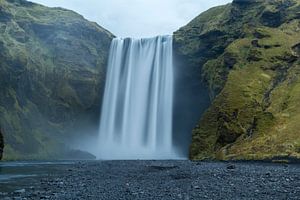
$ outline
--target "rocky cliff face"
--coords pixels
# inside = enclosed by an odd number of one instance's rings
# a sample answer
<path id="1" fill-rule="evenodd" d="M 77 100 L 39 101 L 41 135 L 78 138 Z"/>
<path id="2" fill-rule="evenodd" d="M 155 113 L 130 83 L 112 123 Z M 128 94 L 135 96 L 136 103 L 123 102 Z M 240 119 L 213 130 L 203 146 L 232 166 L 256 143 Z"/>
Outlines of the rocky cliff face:
<path id="1" fill-rule="evenodd" d="M 55 157 L 63 145 L 65 138 L 69 138 L 70 134 L 86 127 L 97 127 L 100 108 L 100 100 L 103 89 L 106 61 L 113 35 L 96 24 L 86 20 L 81 16 L 71 11 L 59 8 L 49 8 L 22 0 L 0 0 L 0 88 L 1 92 L 0 99 L 0 123 L 5 133 L 4 137 L 6 142 L 4 157 L 8 159 L 29 158 L 43 158 L 51 156 Z"/>
<path id="2" fill-rule="evenodd" d="M 4 141 L 3 136 L 0 128 L 0 161 L 2 159 L 4 147 Z"/>
<path id="3" fill-rule="evenodd" d="M 300 86 L 299 76 L 300 66 L 299 52 L 300 40 L 300 2 L 296 0 L 253 1 L 241 0 L 236 0 L 231 4 L 210 9 L 199 16 L 186 26 L 182 28 L 174 34 L 176 50 L 185 60 L 186 66 L 192 66 L 198 69 L 198 73 L 209 90 L 209 94 L 212 104 L 205 113 L 197 126 L 193 131 L 193 137 L 190 149 L 190 158 L 195 159 L 215 158 L 222 159 L 265 159 L 275 157 L 300 157 L 300 127 L 298 122 L 300 118 L 299 102 L 300 96 L 299 90 Z"/>

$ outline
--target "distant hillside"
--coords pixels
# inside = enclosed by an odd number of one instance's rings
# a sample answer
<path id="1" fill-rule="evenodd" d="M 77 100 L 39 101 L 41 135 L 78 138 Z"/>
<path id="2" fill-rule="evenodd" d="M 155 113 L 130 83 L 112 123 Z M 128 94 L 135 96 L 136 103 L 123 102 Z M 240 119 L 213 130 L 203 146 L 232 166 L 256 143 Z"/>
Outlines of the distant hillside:
<path id="1" fill-rule="evenodd" d="M 113 35 L 95 23 L 86 20 L 74 12 L 60 8 L 50 8 L 22 0 L 0 0 L 0 86 L 1 90 L 0 101 L 0 124 L 4 133 L 5 143 L 4 159 L 13 159 L 58 158 L 61 152 L 65 147 L 64 141 L 74 133 L 79 131 L 85 127 L 93 127 L 97 130 L 100 108 L 100 100 L 103 89 L 106 63 L 110 45 Z"/>
<path id="2" fill-rule="evenodd" d="M 190 148 L 190 158 L 195 159 L 265 159 L 277 157 L 300 157 L 300 26 L 300 0 L 236 0 L 231 4 L 213 8 L 203 13 L 192 21 L 186 26 L 174 33 L 176 52 L 186 61 L 186 67 L 192 67 L 201 77 L 203 85 L 207 86 L 212 103 L 193 132 L 192 144 Z"/>

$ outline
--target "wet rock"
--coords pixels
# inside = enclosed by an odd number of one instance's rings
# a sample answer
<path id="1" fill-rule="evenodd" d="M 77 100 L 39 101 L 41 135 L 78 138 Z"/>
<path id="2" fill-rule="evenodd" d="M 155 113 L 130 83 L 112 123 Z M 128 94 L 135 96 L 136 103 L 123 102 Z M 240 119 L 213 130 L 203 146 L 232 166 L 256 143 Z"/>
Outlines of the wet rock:
<path id="1" fill-rule="evenodd" d="M 56 171 L 51 171 L 51 176 L 47 176 L 42 179 L 50 183 L 55 183 L 48 186 L 44 190 L 44 186 L 40 184 L 40 178 L 36 182 L 34 190 L 27 190 L 21 194 L 10 193 L 6 195 L 12 199 L 17 196 L 22 198 L 33 199 L 101 199 L 106 200 L 127 199 L 205 199 L 287 199 L 300 196 L 299 177 L 299 168 L 297 165 L 285 168 L 281 165 L 276 164 L 254 163 L 227 163 L 224 167 L 224 163 L 212 162 L 202 162 L 199 167 L 193 162 L 187 161 L 104 161 L 106 162 L 89 161 L 84 164 L 85 167 L 68 173 L 72 174 L 72 176 L 64 174 L 71 166 L 60 166 Z M 157 170 L 149 173 L 149 166 L 176 166 L 176 168 L 171 170 Z M 238 168 L 239 170 L 231 171 L 235 174 L 225 172 L 226 166 L 230 169 Z M 23 188 L 28 188 L 34 184 L 31 181 L 29 186 Z M 273 177 L 267 177 L 268 173 Z M 65 183 L 60 186 L 60 182 Z M 75 167 L 80 164 L 75 164 Z M 5 195 L 0 198 L 3 199 Z"/>
<path id="2" fill-rule="evenodd" d="M 230 170 L 235 169 L 236 169 L 236 166 L 232 164 L 229 165 L 228 164 L 226 168 Z"/>
<path id="3" fill-rule="evenodd" d="M 0 161 L 2 159 L 4 147 L 4 141 L 1 129 L 1 126 L 0 129 Z"/>
<path id="4" fill-rule="evenodd" d="M 25 193 L 26 190 L 24 189 L 18 189 L 20 190 L 15 190 L 14 193 L 18 194 Z"/>
<path id="5" fill-rule="evenodd" d="M 196 185 L 197 186 L 192 187 L 195 189 L 200 189 L 200 187 Z"/>

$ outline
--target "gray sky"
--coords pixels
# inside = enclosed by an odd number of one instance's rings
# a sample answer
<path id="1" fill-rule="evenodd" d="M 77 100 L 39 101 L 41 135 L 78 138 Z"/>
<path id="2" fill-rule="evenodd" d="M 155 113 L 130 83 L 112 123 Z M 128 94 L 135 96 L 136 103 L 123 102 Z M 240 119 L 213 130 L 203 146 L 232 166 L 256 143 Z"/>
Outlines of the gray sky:
<path id="1" fill-rule="evenodd" d="M 79 13 L 89 20 L 97 22 L 101 26 L 107 29 L 118 37 L 148 37 L 165 34 L 170 34 L 186 24 L 201 13 L 211 7 L 228 3 L 233 0 L 29 0 L 35 2 L 52 7 L 61 7 L 73 10 Z"/>

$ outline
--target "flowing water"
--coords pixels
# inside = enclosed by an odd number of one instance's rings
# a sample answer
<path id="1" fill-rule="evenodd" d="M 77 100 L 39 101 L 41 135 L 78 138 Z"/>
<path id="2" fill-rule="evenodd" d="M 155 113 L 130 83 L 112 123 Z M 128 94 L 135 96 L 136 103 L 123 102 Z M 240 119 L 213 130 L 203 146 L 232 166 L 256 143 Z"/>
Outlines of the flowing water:
<path id="1" fill-rule="evenodd" d="M 100 123 L 99 136 L 99 159 L 176 159 L 178 156 L 172 142 L 172 127 L 173 105 L 174 80 L 172 42 L 172 36 L 156 36 L 158 37 L 143 39 L 134 39 L 130 38 L 122 39 L 117 38 L 112 41 L 108 65 L 106 83 Z"/>
<path id="2" fill-rule="evenodd" d="M 0 199 L 2 199 L 4 193 L 11 192 L 22 189 L 25 187 L 29 188 L 40 184 L 40 177 L 46 177 L 50 174 L 55 173 L 60 174 L 62 177 L 65 173 L 66 168 L 67 168 L 75 163 L 74 161 L 43 161 L 39 162 L 31 161 L 21 161 L 17 162 L 0 162 Z"/>

